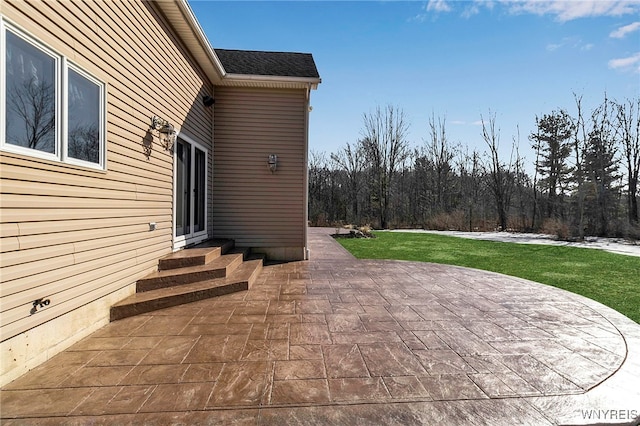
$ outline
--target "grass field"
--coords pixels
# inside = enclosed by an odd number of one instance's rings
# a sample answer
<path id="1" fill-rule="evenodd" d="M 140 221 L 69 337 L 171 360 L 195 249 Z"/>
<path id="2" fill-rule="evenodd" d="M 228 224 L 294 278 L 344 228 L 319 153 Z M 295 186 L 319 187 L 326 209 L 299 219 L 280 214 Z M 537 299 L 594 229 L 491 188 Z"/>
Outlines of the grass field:
<path id="1" fill-rule="evenodd" d="M 475 240 L 430 234 L 385 232 L 376 232 L 376 239 L 337 239 L 341 244 L 355 256 L 362 259 L 392 259 L 429 262 L 462 266 L 492 271 L 523 278 L 557 287 L 591 298 L 620 312 L 640 324 L 640 258 L 611 253 L 600 250 L 569 247 L 495 242 Z"/>

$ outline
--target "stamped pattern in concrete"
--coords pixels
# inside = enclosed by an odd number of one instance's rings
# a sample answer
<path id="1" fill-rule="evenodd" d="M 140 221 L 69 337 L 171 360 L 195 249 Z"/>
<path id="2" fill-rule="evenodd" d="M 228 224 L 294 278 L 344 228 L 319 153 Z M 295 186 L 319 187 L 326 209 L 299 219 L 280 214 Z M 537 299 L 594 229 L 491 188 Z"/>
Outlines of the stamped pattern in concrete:
<path id="1" fill-rule="evenodd" d="M 327 235 L 330 230 L 310 229 L 312 261 L 266 266 L 257 283 L 248 291 L 115 321 L 2 389 L 0 396 L 2 424 L 169 424 L 174 423 L 199 424 L 575 424 L 632 422 L 640 413 L 640 325 L 595 302 L 542 284 L 477 270 L 413 262 L 356 260 Z"/>

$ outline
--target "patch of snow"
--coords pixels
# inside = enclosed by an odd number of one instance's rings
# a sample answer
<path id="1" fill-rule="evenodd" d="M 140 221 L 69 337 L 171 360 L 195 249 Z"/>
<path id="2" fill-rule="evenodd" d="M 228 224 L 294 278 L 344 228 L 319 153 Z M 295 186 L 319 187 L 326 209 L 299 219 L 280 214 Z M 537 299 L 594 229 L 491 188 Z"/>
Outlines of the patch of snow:
<path id="1" fill-rule="evenodd" d="M 557 240 L 555 236 L 547 234 L 519 233 L 511 232 L 474 232 L 452 231 L 443 231 L 412 229 L 407 230 L 401 229 L 389 231 L 390 232 L 404 232 L 429 233 L 473 239 L 526 244 L 539 244 L 599 249 L 619 254 L 640 257 L 640 245 L 636 243 L 614 238 L 587 237 L 584 242 L 572 242 Z"/>

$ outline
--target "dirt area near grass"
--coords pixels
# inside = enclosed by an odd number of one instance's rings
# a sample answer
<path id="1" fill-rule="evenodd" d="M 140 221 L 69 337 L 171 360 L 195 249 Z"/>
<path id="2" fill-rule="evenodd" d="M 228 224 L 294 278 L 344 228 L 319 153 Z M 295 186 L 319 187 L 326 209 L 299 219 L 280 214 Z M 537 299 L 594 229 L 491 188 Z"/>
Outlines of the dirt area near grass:
<path id="1" fill-rule="evenodd" d="M 473 232 L 451 231 L 417 230 L 399 230 L 390 231 L 393 232 L 406 232 L 429 233 L 481 240 L 508 242 L 524 244 L 536 244 L 553 245 L 599 249 L 614 253 L 640 257 L 640 241 L 633 242 L 622 239 L 610 238 L 587 237 L 584 242 L 572 242 L 557 240 L 555 236 L 546 234 L 521 233 L 507 232 Z"/>

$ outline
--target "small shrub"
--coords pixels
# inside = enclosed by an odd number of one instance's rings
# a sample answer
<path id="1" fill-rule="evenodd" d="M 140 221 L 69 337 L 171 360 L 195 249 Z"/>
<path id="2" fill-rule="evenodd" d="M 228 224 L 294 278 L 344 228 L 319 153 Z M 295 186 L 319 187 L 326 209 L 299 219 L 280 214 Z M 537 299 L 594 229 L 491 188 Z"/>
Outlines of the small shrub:
<path id="1" fill-rule="evenodd" d="M 464 230 L 469 227 L 466 222 L 466 216 L 464 212 L 459 210 L 449 213 L 440 213 L 428 219 L 425 223 L 425 228 L 439 230 L 443 231 L 448 230 Z"/>
<path id="2" fill-rule="evenodd" d="M 540 230 L 542 233 L 554 235 L 560 240 L 566 240 L 570 237 L 569 226 L 565 222 L 559 219 L 554 219 L 550 218 L 545 220 L 542 225 Z"/>
<path id="3" fill-rule="evenodd" d="M 372 228 L 369 224 L 367 224 L 358 228 L 358 230 L 365 234 L 371 234 Z"/>
<path id="4" fill-rule="evenodd" d="M 338 228 L 336 233 L 332 235 L 335 238 L 375 238 L 375 235 L 371 233 L 372 229 L 369 225 L 367 225 L 356 227 L 351 224 L 348 228 L 345 226 L 349 231 L 348 233 L 340 233 Z"/>
<path id="5" fill-rule="evenodd" d="M 629 228 L 627 238 L 637 243 L 640 243 L 640 224 L 635 224 L 637 225 L 630 225 Z"/>
<path id="6" fill-rule="evenodd" d="M 614 223 L 614 227 L 612 231 L 612 236 L 619 238 L 623 238 L 636 243 L 640 242 L 640 224 L 631 224 L 625 220 L 619 220 Z"/>

